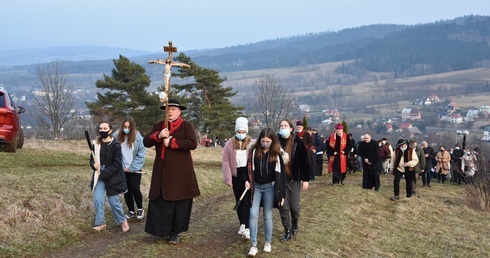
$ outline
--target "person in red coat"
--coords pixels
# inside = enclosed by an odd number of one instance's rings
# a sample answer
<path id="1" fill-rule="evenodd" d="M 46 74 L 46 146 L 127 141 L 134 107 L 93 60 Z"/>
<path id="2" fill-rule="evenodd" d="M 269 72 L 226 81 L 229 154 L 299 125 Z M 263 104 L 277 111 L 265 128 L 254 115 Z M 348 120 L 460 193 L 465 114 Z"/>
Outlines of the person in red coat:
<path id="1" fill-rule="evenodd" d="M 169 128 L 165 128 L 164 122 L 160 122 L 154 125 L 152 129 L 144 138 L 143 144 L 148 148 L 155 146 L 156 150 L 156 156 L 154 162 L 149 193 L 149 202 L 147 218 L 145 228 L 145 232 L 158 237 L 168 238 L 170 244 L 179 244 L 179 233 L 187 231 L 189 226 L 193 198 L 198 197 L 200 193 L 191 155 L 191 150 L 197 149 L 197 138 L 194 129 L 190 123 L 181 118 L 181 112 L 187 108 L 180 105 L 180 102 L 172 98 L 168 102 L 168 112 Z"/>
<path id="2" fill-rule="evenodd" d="M 347 170 L 347 156 L 350 151 L 352 147 L 350 138 L 343 130 L 342 124 L 338 123 L 335 127 L 335 133 L 331 134 L 326 144 L 327 149 L 327 153 L 329 157 L 328 167 L 328 171 L 332 173 L 332 184 L 335 185 L 342 184 L 345 179 Z"/>

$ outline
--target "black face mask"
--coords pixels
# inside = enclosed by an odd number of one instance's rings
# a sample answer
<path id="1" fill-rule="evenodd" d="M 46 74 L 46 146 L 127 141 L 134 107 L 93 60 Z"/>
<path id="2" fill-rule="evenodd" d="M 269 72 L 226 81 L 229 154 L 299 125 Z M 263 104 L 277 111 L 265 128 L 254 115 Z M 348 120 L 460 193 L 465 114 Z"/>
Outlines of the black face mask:
<path id="1" fill-rule="evenodd" d="M 101 138 L 105 139 L 105 138 L 109 137 L 109 131 L 99 131 L 99 136 L 100 134 Z"/>

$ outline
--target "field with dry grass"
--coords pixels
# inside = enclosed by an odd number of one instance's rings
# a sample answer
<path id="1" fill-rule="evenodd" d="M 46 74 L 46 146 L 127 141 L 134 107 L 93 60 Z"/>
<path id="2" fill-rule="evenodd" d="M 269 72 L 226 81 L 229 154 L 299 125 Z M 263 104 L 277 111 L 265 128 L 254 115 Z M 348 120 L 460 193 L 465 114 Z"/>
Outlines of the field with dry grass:
<path id="1" fill-rule="evenodd" d="M 144 222 L 130 221 L 130 232 L 123 234 L 115 223 L 107 206 L 108 231 L 98 233 L 92 231 L 93 218 L 92 195 L 88 186 L 91 172 L 88 163 L 89 154 L 83 142 L 30 141 L 17 153 L 0 153 L 2 164 L 0 176 L 2 196 L 0 200 L 0 257 L 117 257 L 137 255 L 143 257 L 244 257 L 249 250 L 249 242 L 237 236 L 238 222 L 232 208 L 234 204 L 232 193 L 221 181 L 221 148 L 198 148 L 193 154 L 202 196 L 195 199 L 190 230 L 181 236 L 181 244 L 174 246 L 144 233 Z M 392 176 L 382 176 L 382 186 L 379 192 L 370 191 L 361 189 L 361 173 L 348 175 L 345 186 L 330 186 L 331 177 L 327 173 L 310 183 L 310 189 L 302 192 L 302 211 L 300 221 L 300 233 L 287 243 L 278 242 L 282 232 L 278 211 L 274 211 L 273 251 L 269 254 L 259 253 L 259 257 L 490 257 L 490 213 L 471 209 L 464 186 L 434 183 L 432 188 L 420 188 L 419 195 L 394 202 L 388 199 L 393 193 Z M 142 188 L 145 197 L 148 190 L 150 174 L 144 174 Z M 154 153 L 150 149 L 144 171 L 150 172 Z M 259 228 L 259 251 L 263 244 L 263 230 Z M 404 185 L 402 181 L 400 194 L 404 195 Z"/>

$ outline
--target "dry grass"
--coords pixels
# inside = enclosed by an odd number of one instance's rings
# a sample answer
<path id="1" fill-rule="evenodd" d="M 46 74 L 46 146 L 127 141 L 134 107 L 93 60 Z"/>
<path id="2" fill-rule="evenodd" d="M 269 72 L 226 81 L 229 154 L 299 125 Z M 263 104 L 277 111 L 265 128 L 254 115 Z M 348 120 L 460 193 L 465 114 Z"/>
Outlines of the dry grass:
<path id="1" fill-rule="evenodd" d="M 102 234 L 94 234 L 91 229 L 93 219 L 92 196 L 88 188 L 90 173 L 88 163 L 88 153 L 83 142 L 30 142 L 16 154 L 0 153 L 3 167 L 0 177 L 2 196 L 0 200 L 0 257 L 50 256 L 44 254 L 54 252 L 56 257 L 81 257 L 94 255 L 88 252 L 93 247 L 89 239 L 94 238 L 98 251 L 95 255 L 103 257 L 120 257 L 135 251 L 145 257 L 165 256 L 172 252 L 173 256 L 188 257 L 242 257 L 248 252 L 249 243 L 236 235 L 238 224 L 236 216 L 232 209 L 234 202 L 230 192 L 221 181 L 221 148 L 198 148 L 193 154 L 202 196 L 197 198 L 189 232 L 182 235 L 182 245 L 172 246 L 150 237 L 141 230 L 141 225 L 134 225 L 132 233 L 123 235 L 117 230 L 110 230 Z M 282 230 L 277 210 L 274 211 L 273 253 L 267 255 L 260 252 L 259 256 L 270 257 L 490 257 L 490 213 L 471 210 L 467 205 L 467 196 L 464 187 L 447 184 L 436 184 L 431 188 L 419 188 L 420 198 L 414 197 L 393 202 L 388 199 L 392 194 L 392 176 L 382 176 L 382 185 L 380 193 L 361 189 L 361 173 L 347 176 L 346 185 L 337 187 L 330 186 L 331 177 L 327 174 L 310 183 L 310 189 L 302 192 L 302 211 L 300 221 L 300 234 L 287 243 L 279 243 Z M 143 177 L 142 188 L 146 196 L 150 178 L 149 173 Z M 154 153 L 150 149 L 145 171 L 150 172 Z M 259 244 L 263 243 L 263 231 L 259 230 Z M 108 227 L 114 227 L 111 214 Z M 401 194 L 404 195 L 404 183 L 401 183 Z"/>

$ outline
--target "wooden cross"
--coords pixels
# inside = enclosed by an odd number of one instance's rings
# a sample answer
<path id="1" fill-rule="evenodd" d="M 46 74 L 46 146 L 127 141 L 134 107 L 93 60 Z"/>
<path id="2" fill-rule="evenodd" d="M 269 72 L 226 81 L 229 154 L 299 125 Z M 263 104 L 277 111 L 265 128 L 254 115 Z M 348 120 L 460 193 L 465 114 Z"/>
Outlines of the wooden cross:
<path id="1" fill-rule="evenodd" d="M 170 61 L 171 63 L 172 58 L 172 54 L 173 52 L 177 52 L 177 48 L 172 46 L 172 42 L 170 41 L 168 42 L 169 46 L 164 46 L 164 52 L 168 52 L 168 56 L 167 61 Z"/>
<path id="2" fill-rule="evenodd" d="M 149 64 L 160 64 L 165 65 L 164 75 L 165 87 L 164 86 L 165 92 L 165 98 L 160 97 L 160 102 L 165 102 L 165 118 L 164 122 L 165 124 L 165 128 L 169 128 L 168 125 L 168 101 L 170 82 L 171 72 L 171 68 L 174 66 L 189 68 L 191 67 L 190 65 L 182 63 L 172 61 L 172 54 L 173 52 L 177 52 L 177 48 L 172 46 L 172 42 L 170 41 L 168 42 L 169 46 L 164 46 L 164 52 L 168 52 L 168 58 L 165 60 L 158 59 L 156 60 L 151 60 L 150 59 Z"/>

